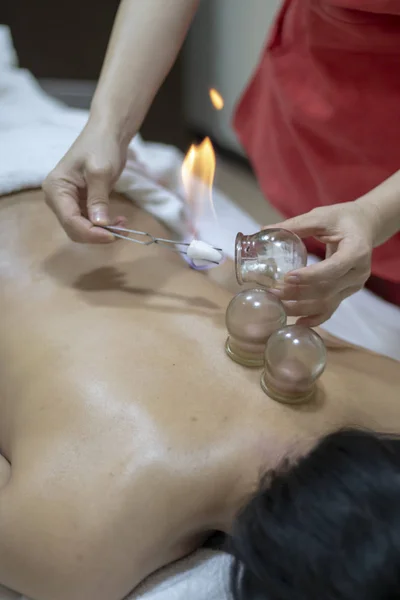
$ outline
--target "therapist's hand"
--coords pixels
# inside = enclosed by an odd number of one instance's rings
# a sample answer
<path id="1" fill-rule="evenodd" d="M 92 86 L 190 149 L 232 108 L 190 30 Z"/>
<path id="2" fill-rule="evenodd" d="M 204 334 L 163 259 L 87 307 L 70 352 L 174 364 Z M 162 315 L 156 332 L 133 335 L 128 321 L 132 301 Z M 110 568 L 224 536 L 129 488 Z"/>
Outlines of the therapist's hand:
<path id="1" fill-rule="evenodd" d="M 317 208 L 303 215 L 285 221 L 274 226 L 291 230 L 302 238 L 314 237 L 326 245 L 326 259 L 320 262 L 287 274 L 282 290 L 272 290 L 283 301 L 288 315 L 300 317 L 296 322 L 311 327 L 318 326 L 330 318 L 342 301 L 362 288 L 370 275 L 372 251 L 379 228 L 379 216 L 376 211 L 365 207 L 356 201 L 343 204 Z"/>
<path id="2" fill-rule="evenodd" d="M 109 211 L 109 196 L 113 186 L 123 169 L 126 161 L 126 150 L 111 133 L 90 121 L 67 153 L 46 179 L 43 185 L 47 204 L 52 210 L 69 237 L 74 241 L 84 243 L 104 243 L 111 242 L 115 239 L 113 235 L 101 227 L 110 224 Z M 124 218 L 119 217 L 111 223 L 117 225 L 123 224 Z"/>

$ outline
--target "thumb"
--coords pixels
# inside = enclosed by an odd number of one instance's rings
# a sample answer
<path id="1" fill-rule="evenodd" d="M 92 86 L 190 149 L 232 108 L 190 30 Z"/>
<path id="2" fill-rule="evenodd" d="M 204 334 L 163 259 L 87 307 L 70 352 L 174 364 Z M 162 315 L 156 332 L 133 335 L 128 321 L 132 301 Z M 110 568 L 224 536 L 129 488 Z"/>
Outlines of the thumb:
<path id="1" fill-rule="evenodd" d="M 87 207 L 89 220 L 94 224 L 100 226 L 105 226 L 109 224 L 109 190 L 108 179 L 104 173 L 86 173 L 87 189 Z"/>
<path id="2" fill-rule="evenodd" d="M 265 227 L 262 229 L 281 228 L 286 229 L 296 234 L 301 238 L 312 237 L 310 236 L 317 237 L 323 235 L 326 231 L 326 226 L 322 219 L 312 211 L 307 213 L 270 226 Z"/>

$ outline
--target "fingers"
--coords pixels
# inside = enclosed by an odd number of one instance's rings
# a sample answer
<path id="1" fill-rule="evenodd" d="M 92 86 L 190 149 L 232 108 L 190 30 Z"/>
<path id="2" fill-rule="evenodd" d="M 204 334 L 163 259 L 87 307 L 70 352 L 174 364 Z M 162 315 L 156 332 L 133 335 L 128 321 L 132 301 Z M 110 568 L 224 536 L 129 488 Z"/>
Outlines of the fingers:
<path id="1" fill-rule="evenodd" d="M 340 304 L 341 300 L 337 299 L 331 301 L 330 305 L 326 304 L 320 312 L 313 312 L 313 308 L 311 304 L 309 306 L 310 314 L 306 316 L 302 316 L 296 320 L 296 324 L 301 325 L 307 327 L 316 327 L 322 324 L 331 318 L 334 313 L 337 309 Z M 296 307 L 292 307 L 292 315 L 287 314 L 290 316 L 298 316 L 299 314 L 304 315 L 304 309 L 299 312 Z"/>
<path id="2" fill-rule="evenodd" d="M 317 327 L 329 319 L 330 319 L 343 300 L 360 290 L 360 285 L 349 287 L 337 294 L 329 298 L 321 300 L 310 300 L 297 302 L 295 301 L 291 301 L 283 302 L 286 312 L 288 316 L 301 316 L 295 323 L 309 327 Z"/>
<path id="3" fill-rule="evenodd" d="M 322 297 L 326 297 L 332 294 L 333 290 L 330 282 L 320 282 L 318 285 L 318 289 L 316 290 L 315 286 L 304 285 L 293 283 L 294 284 L 286 283 L 282 288 L 272 288 L 268 291 L 283 301 L 302 301 L 315 299 L 316 296 Z"/>
<path id="4" fill-rule="evenodd" d="M 331 308 L 332 299 L 326 300 L 327 299 L 319 300 L 306 300 L 298 301 L 294 300 L 284 301 L 283 302 L 287 316 L 302 317 L 311 317 L 317 315 L 324 314 L 329 312 Z"/>
<path id="5" fill-rule="evenodd" d="M 74 241 L 80 243 L 87 243 L 91 244 L 102 243 L 109 243 L 114 241 L 115 239 L 111 232 L 96 226 L 82 216 L 79 215 L 61 223 L 69 238 Z"/>
<path id="6" fill-rule="evenodd" d="M 306 300 L 290 300 L 282 302 L 288 316 L 307 317 L 312 317 L 316 315 L 322 315 L 331 313 L 333 307 L 337 308 L 342 300 L 360 290 L 362 286 L 350 286 L 347 289 L 327 297 L 319 297 Z"/>
<path id="7" fill-rule="evenodd" d="M 55 179 L 48 178 L 43 185 L 46 203 L 54 213 L 67 234 L 73 241 L 83 243 L 108 243 L 114 241 L 114 237 L 111 232 L 93 225 L 89 220 L 82 216 L 79 205 L 78 193 L 75 187 L 65 182 Z"/>
<path id="8" fill-rule="evenodd" d="M 317 237 L 324 234 L 326 230 L 326 226 L 321 223 L 321 216 L 319 216 L 317 211 L 310 211 L 310 212 L 284 221 L 280 223 L 265 227 L 262 229 L 282 228 L 297 234 L 301 238 L 309 237 L 313 236 Z"/>
<path id="9" fill-rule="evenodd" d="M 296 320 L 296 325 L 301 325 L 306 327 L 313 328 L 320 326 L 331 318 L 337 307 L 335 309 L 326 313 L 320 315 L 316 315 L 308 317 L 302 317 Z"/>
<path id="10" fill-rule="evenodd" d="M 336 300 L 332 300 L 330 307 L 326 310 L 318 314 L 307 316 L 301 317 L 297 319 L 296 324 L 302 325 L 308 327 L 317 327 L 321 325 L 330 319 L 338 308 L 341 303 L 345 298 L 349 297 L 361 289 L 357 285 L 357 287 L 348 288 L 348 289 L 337 297 Z"/>
<path id="11" fill-rule="evenodd" d="M 337 245 L 337 250 L 327 258 L 320 262 L 292 272 L 286 276 L 285 282 L 292 285 L 313 287 L 316 289 L 322 285 L 331 290 L 335 289 L 338 291 L 346 287 L 349 279 L 350 284 L 365 283 L 370 273 L 371 249 L 370 245 L 359 240 L 350 240 L 346 238 Z"/>
<path id="12" fill-rule="evenodd" d="M 343 276 L 343 277 L 329 281 L 321 281 L 315 285 L 289 284 L 285 284 L 283 288 L 268 290 L 283 301 L 290 301 L 294 300 L 299 301 L 327 298 L 339 293 L 350 288 L 361 289 L 365 283 L 369 276 L 369 271 L 352 269 Z"/>
<path id="13" fill-rule="evenodd" d="M 303 238 L 313 236 L 326 245 L 326 258 L 322 261 L 287 274 L 283 286 L 279 289 L 271 290 L 283 303 L 288 315 L 301 317 L 298 322 L 308 326 L 315 327 L 330 318 L 343 299 L 361 289 L 369 277 L 371 265 L 372 245 L 369 241 L 369 236 L 365 236 L 359 222 L 359 216 L 348 212 L 344 215 L 342 206 L 319 207 L 305 214 L 282 222 L 273 226 L 288 229 Z"/>
<path id="14" fill-rule="evenodd" d="M 357 249 L 350 243 L 346 243 L 344 239 L 338 246 L 337 251 L 328 258 L 322 261 L 292 272 L 287 275 L 285 279 L 288 283 L 307 285 L 317 285 L 322 282 L 333 282 L 346 275 L 350 270 L 354 264 L 354 254 Z"/>
<path id="15" fill-rule="evenodd" d="M 87 193 L 87 208 L 90 221 L 94 224 L 100 226 L 105 226 L 110 224 L 109 215 L 109 193 L 110 191 L 109 184 L 111 177 L 111 173 L 108 173 L 106 169 L 95 169 L 86 170 Z"/>

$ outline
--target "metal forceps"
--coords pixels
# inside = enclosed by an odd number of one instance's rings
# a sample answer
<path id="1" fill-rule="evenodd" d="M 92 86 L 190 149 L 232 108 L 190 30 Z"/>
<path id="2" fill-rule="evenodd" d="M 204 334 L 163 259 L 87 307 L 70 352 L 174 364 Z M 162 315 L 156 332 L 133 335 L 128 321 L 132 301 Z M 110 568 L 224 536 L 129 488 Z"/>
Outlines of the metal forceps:
<path id="1" fill-rule="evenodd" d="M 148 246 L 154 244 L 164 247 L 174 252 L 187 255 L 187 250 L 177 248 L 177 246 L 182 246 L 187 249 L 191 244 L 187 242 L 181 242 L 174 240 L 155 237 L 149 233 L 115 226 L 106 226 L 105 229 L 110 230 L 115 237 L 141 245 Z M 217 251 L 223 253 L 222 249 L 212 247 Z M 134 235 L 142 239 L 135 239 L 129 235 Z M 207 260 L 213 264 L 219 264 L 218 262 Z"/>

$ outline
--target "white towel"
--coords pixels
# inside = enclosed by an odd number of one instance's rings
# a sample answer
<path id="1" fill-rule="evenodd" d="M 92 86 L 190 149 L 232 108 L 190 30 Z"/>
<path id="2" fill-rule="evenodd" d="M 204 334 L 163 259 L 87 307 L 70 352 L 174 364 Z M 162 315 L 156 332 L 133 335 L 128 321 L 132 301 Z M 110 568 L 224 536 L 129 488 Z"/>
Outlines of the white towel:
<path id="1" fill-rule="evenodd" d="M 0 73 L 0 194 L 6 194 L 25 189 L 40 187 L 46 176 L 64 155 L 85 125 L 88 117 L 87 111 L 68 108 L 46 95 L 29 72 L 14 68 L 5 68 L 4 63 Z M 155 216 L 175 232 L 181 234 L 184 223 L 183 214 L 183 200 L 174 192 L 178 182 L 173 181 L 172 174 L 176 174 L 175 164 L 182 162 L 180 153 L 173 148 L 159 144 L 144 144 L 140 136 L 136 136 L 129 148 L 127 166 L 116 185 L 116 190 L 126 195 Z M 147 163 L 146 170 L 141 166 L 141 162 Z M 147 157 L 151 153 L 151 162 Z"/>
<path id="2" fill-rule="evenodd" d="M 226 554 L 205 549 L 198 551 L 187 558 L 163 569 L 146 580 L 125 600 L 230 600 L 229 591 L 229 568 L 232 558 Z"/>
<path id="3" fill-rule="evenodd" d="M 160 570 L 147 579 L 133 592 L 124 600 L 230 600 L 229 589 L 229 567 L 231 563 L 231 557 L 220 552 L 202 549 L 196 552 L 188 557 Z M 30 600 L 12 591 L 8 590 L 0 585 L 0 600 Z"/>

